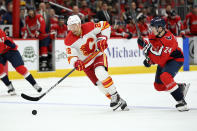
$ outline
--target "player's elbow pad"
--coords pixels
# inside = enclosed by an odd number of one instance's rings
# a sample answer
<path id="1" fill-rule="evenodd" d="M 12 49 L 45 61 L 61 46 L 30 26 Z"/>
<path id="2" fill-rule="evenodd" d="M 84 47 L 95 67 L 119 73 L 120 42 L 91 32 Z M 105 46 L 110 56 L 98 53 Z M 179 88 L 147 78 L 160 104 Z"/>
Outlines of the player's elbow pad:
<path id="1" fill-rule="evenodd" d="M 17 46 L 9 40 L 5 40 L 5 42 L 4 43 L 8 46 L 12 48 L 15 48 Z"/>

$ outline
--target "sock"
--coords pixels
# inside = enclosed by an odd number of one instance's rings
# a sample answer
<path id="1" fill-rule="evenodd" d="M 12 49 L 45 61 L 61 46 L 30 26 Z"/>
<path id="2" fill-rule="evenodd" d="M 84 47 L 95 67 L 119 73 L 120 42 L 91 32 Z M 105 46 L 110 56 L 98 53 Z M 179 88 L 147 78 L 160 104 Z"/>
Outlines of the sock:
<path id="1" fill-rule="evenodd" d="M 1 79 L 6 86 L 8 86 L 12 83 L 11 82 L 9 79 L 7 75 L 6 75 L 2 78 Z"/>
<path id="2" fill-rule="evenodd" d="M 181 101 L 183 98 L 184 97 L 182 92 L 182 88 L 179 87 L 179 88 L 172 92 L 171 93 L 171 94 L 176 101 Z"/>
<path id="3" fill-rule="evenodd" d="M 37 83 L 36 82 L 32 75 L 30 73 L 25 79 L 33 86 Z"/>

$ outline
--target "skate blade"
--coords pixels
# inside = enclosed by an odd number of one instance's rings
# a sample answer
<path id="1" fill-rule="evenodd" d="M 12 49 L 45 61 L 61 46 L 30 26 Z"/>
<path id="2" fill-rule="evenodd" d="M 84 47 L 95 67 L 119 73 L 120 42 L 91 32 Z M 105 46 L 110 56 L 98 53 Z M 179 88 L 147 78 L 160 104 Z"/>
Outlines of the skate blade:
<path id="1" fill-rule="evenodd" d="M 185 98 L 187 93 L 190 86 L 190 83 L 186 84 L 184 92 L 184 98 Z"/>
<path id="2" fill-rule="evenodd" d="M 121 108 L 122 103 L 120 100 L 117 105 L 113 107 L 112 106 L 113 111 L 116 111 L 120 106 Z"/>

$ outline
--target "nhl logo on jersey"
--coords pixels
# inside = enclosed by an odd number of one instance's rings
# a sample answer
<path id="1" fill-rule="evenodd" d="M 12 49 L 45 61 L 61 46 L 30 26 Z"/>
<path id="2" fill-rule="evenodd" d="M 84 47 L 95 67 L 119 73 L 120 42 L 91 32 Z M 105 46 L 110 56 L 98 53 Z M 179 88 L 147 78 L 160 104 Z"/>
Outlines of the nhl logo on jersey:
<path id="1" fill-rule="evenodd" d="M 24 50 L 22 57 L 25 63 L 26 62 L 34 62 L 36 60 L 37 56 L 35 53 L 34 48 L 31 46 L 27 46 L 29 47 L 25 47 Z"/>

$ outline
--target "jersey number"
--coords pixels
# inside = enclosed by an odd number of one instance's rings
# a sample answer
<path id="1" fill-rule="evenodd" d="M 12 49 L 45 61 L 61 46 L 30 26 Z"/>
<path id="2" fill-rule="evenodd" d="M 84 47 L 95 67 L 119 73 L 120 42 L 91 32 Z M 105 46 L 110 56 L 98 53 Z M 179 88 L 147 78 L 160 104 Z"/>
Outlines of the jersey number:
<path id="1" fill-rule="evenodd" d="M 170 54 L 172 50 L 173 49 L 169 47 L 165 47 L 164 51 L 165 53 L 169 53 Z"/>

